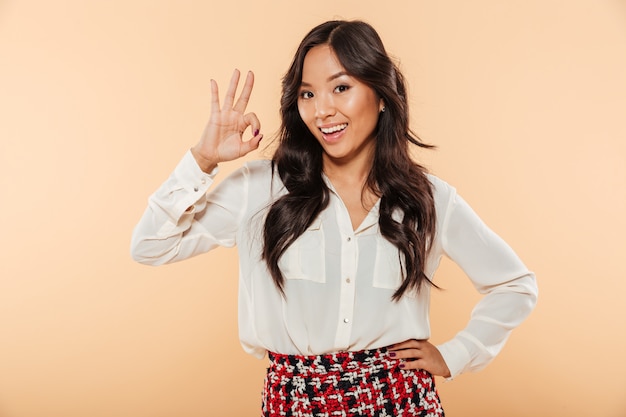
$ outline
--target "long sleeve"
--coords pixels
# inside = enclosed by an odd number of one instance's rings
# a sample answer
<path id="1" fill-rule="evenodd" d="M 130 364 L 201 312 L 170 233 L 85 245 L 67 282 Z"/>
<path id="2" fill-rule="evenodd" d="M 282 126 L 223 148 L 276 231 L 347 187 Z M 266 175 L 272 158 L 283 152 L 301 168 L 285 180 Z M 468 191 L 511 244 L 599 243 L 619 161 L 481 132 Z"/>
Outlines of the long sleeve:
<path id="1" fill-rule="evenodd" d="M 279 177 L 273 175 L 271 161 L 250 161 L 215 185 L 214 180 L 217 171 L 207 174 L 201 171 L 189 151 L 171 175 L 149 199 L 147 208 L 133 232 L 130 251 L 134 260 L 145 264 L 156 265 L 183 260 L 221 246 L 239 248 L 239 328 L 241 342 L 247 352 L 261 358 L 266 350 L 288 354 L 319 354 L 343 350 L 375 349 L 412 338 L 429 338 L 428 292 L 404 297 L 397 303 L 390 299 L 401 278 L 399 268 L 389 268 L 389 260 L 397 257 L 397 251 L 377 230 L 378 211 L 374 207 L 358 230 L 353 229 L 345 206 L 332 192 L 330 202 L 314 228 L 309 228 L 284 254 L 286 302 L 281 297 L 261 256 L 264 218 L 272 202 L 287 192 Z M 536 302 L 537 290 L 534 277 L 505 242 L 491 231 L 449 185 L 433 177 L 438 217 L 437 233 L 427 267 L 428 273 L 434 273 L 440 257 L 446 254 L 465 271 L 483 298 L 476 306 L 467 326 L 451 340 L 438 346 L 454 377 L 463 372 L 483 368 L 500 351 L 511 330 L 529 314 Z"/>
<path id="2" fill-rule="evenodd" d="M 453 377 L 463 372 L 481 370 L 500 352 L 512 330 L 522 322 L 533 309 L 536 303 L 538 292 L 535 276 L 522 262 L 509 245 L 490 229 L 484 223 L 464 200 L 452 189 L 441 232 L 441 240 L 444 253 L 462 268 L 478 291 L 484 296 L 473 309 L 469 323 L 453 339 L 438 346 L 450 370 Z"/>
<path id="3" fill-rule="evenodd" d="M 218 246 L 231 247 L 235 245 L 238 222 L 242 208 L 241 202 L 245 183 L 241 178 L 234 177 L 227 185 L 211 193 L 210 199 L 207 198 L 207 191 L 211 186 L 217 173 L 217 168 L 209 174 L 204 173 L 198 166 L 189 150 L 170 176 L 155 193 L 150 196 L 146 210 L 133 232 L 131 242 L 131 257 L 138 262 L 151 265 L 159 265 L 185 259 L 208 251 Z"/>

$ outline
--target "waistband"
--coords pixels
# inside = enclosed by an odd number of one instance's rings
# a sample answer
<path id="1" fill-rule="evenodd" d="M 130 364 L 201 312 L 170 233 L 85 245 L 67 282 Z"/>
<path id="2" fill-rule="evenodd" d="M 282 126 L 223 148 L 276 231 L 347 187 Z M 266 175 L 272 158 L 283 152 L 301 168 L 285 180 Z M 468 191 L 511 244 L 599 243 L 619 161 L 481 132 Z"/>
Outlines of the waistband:
<path id="1" fill-rule="evenodd" d="M 270 360 L 270 369 L 281 373 L 300 374 L 319 374 L 347 372 L 366 367 L 369 368 L 390 368 L 396 366 L 401 362 L 397 359 L 392 359 L 388 353 L 386 348 L 367 350 L 357 351 L 344 351 L 318 355 L 291 355 L 269 352 L 268 356 Z"/>

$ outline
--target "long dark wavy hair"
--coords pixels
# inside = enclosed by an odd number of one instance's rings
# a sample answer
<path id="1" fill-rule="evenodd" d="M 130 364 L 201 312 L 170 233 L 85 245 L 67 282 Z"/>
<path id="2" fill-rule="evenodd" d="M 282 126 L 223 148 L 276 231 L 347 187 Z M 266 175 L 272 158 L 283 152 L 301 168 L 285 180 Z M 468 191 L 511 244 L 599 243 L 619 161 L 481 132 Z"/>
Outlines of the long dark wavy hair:
<path id="1" fill-rule="evenodd" d="M 375 153 L 365 186 L 380 198 L 379 227 L 381 235 L 399 249 L 403 282 L 391 297 L 397 301 L 409 290 L 418 290 L 426 282 L 433 284 L 423 272 L 430 242 L 435 234 L 436 216 L 432 189 L 425 168 L 413 161 L 409 153 L 410 143 L 424 148 L 433 147 L 422 142 L 410 129 L 406 86 L 402 75 L 387 53 L 379 36 L 373 27 L 363 21 L 328 21 L 314 28 L 304 37 L 282 82 L 281 114 L 282 122 L 279 134 L 279 144 L 272 160 L 273 167 L 289 192 L 271 205 L 266 218 L 263 231 L 264 244 L 262 256 L 276 285 L 283 294 L 284 278 L 277 262 L 288 247 L 306 230 L 329 203 L 329 190 L 323 179 L 323 149 L 301 118 L 298 109 L 298 97 L 302 79 L 303 63 L 308 50 L 319 45 L 328 45 L 348 74 L 372 88 L 383 101 L 386 110 L 380 114 L 375 133 Z M 392 214 L 397 211 L 401 214 L 400 222 L 393 219 Z"/>

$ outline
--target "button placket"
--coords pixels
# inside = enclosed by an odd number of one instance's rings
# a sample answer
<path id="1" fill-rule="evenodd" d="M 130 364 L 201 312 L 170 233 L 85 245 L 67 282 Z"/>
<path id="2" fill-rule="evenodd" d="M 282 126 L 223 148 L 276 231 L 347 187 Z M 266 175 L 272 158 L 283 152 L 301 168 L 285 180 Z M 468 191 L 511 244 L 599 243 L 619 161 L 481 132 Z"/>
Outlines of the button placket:
<path id="1" fill-rule="evenodd" d="M 354 303 L 355 291 L 354 278 L 356 271 L 358 259 L 357 246 L 352 233 L 344 233 L 341 255 L 341 273 L 343 278 L 341 282 L 339 314 L 339 321 L 335 341 L 336 346 L 346 348 L 349 346 L 354 310 Z"/>

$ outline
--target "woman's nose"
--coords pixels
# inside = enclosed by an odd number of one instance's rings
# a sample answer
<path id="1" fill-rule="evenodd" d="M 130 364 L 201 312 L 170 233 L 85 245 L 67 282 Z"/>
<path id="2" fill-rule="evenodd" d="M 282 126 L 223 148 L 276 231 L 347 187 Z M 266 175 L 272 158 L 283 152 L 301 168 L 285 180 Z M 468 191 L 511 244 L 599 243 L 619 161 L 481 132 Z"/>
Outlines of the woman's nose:
<path id="1" fill-rule="evenodd" d="M 335 111 L 334 101 L 333 101 L 332 97 L 318 96 L 315 105 L 315 117 L 319 119 L 334 115 Z"/>

